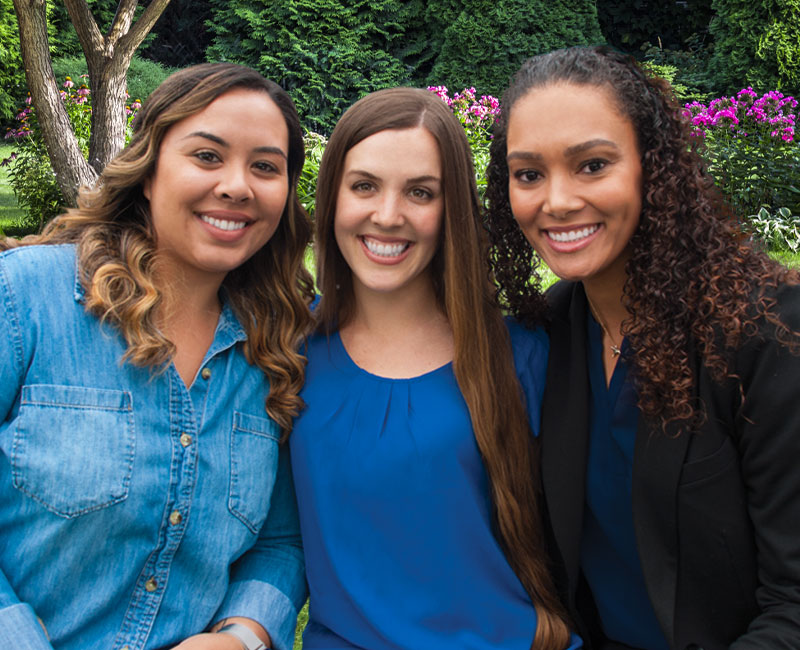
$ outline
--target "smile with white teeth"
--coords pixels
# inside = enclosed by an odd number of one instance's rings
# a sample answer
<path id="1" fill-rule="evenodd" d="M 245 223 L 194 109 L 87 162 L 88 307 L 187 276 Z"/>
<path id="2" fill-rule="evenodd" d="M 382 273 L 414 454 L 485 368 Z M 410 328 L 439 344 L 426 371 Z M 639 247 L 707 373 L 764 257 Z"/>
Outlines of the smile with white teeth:
<path id="1" fill-rule="evenodd" d="M 395 257 L 400 255 L 407 249 L 410 244 L 409 242 L 401 243 L 391 243 L 391 244 L 379 242 L 362 236 L 362 240 L 371 253 L 383 257 Z"/>
<path id="2" fill-rule="evenodd" d="M 229 231 L 239 230 L 245 228 L 248 222 L 243 221 L 237 221 L 213 218 L 207 215 L 202 214 L 198 216 L 202 221 L 219 229 Z"/>
<path id="3" fill-rule="evenodd" d="M 561 232 L 547 231 L 547 236 L 551 239 L 558 242 L 573 242 L 587 237 L 597 231 L 600 226 L 596 224 L 579 230 Z"/>

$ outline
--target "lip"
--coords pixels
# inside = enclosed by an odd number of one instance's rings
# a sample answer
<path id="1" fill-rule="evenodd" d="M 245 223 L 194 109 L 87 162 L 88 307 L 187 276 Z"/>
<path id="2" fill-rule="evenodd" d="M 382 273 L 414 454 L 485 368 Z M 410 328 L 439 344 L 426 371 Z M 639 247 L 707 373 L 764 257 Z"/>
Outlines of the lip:
<path id="1" fill-rule="evenodd" d="M 592 223 L 569 226 L 560 226 L 541 229 L 542 234 L 545 241 L 552 250 L 559 253 L 571 253 L 579 251 L 590 245 L 599 235 L 603 230 L 605 226 L 601 223 Z M 572 241 L 557 241 L 550 236 L 550 232 L 558 234 L 577 232 L 594 228 L 596 229 L 589 234 Z"/>
<path id="2" fill-rule="evenodd" d="M 374 263 L 386 266 L 390 266 L 398 264 L 402 262 L 407 258 L 414 246 L 414 242 L 404 238 L 390 237 L 368 234 L 364 234 L 357 237 L 359 241 L 361 248 L 367 258 Z M 370 250 L 365 241 L 366 238 L 384 245 L 396 245 L 401 244 L 406 246 L 405 250 L 397 256 L 391 256 L 379 255 Z"/>
<path id="3" fill-rule="evenodd" d="M 202 227 L 216 240 L 227 242 L 234 242 L 244 237 L 247 232 L 254 221 L 249 215 L 238 212 L 222 210 L 195 211 L 195 216 Z M 245 224 L 240 228 L 231 230 L 219 227 L 200 218 L 205 217 L 223 222 L 234 222 L 238 224 Z"/>

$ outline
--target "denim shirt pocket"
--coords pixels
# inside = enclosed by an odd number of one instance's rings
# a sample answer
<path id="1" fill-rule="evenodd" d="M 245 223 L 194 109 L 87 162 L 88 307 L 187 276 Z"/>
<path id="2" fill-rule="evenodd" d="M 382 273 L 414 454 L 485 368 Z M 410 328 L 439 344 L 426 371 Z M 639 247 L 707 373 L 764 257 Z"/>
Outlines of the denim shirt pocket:
<path id="1" fill-rule="evenodd" d="M 230 488 L 228 506 L 231 513 L 237 518 L 254 534 L 258 534 L 267 516 L 278 464 L 278 444 L 280 437 L 279 426 L 269 418 L 250 415 L 235 411 L 234 415 L 231 442 Z"/>
<path id="2" fill-rule="evenodd" d="M 55 514 L 68 519 L 123 501 L 127 497 L 134 459 L 135 437 L 131 394 L 127 391 L 70 386 L 36 384 L 22 386 L 20 407 L 15 426 L 11 461 L 14 487 L 27 495 Z"/>

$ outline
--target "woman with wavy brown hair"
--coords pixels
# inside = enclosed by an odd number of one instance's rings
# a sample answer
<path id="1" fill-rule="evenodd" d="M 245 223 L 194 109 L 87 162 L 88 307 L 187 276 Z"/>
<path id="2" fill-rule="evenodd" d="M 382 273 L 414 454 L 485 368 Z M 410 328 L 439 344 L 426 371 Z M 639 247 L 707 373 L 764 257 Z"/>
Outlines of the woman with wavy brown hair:
<path id="1" fill-rule="evenodd" d="M 573 48 L 531 58 L 519 70 L 502 100 L 503 116 L 492 145 L 487 196 L 492 262 L 504 304 L 520 318 L 534 325 L 549 319 L 550 355 L 542 415 L 542 473 L 563 595 L 593 647 L 658 649 L 793 648 L 800 646 L 800 473 L 800 412 L 797 385 L 800 374 L 800 294 L 797 275 L 771 259 L 742 234 L 738 222 L 716 192 L 690 134 L 689 125 L 666 83 L 647 74 L 630 58 L 604 48 Z M 562 279 L 544 298 L 535 269 L 541 259 Z"/>
<path id="2" fill-rule="evenodd" d="M 105 168 L 95 188 L 81 191 L 78 207 L 53 221 L 40 237 L 0 254 L 0 324 L 0 421 L 0 647 L 76 650 L 90 647 L 212 649 L 292 648 L 296 614 L 305 597 L 303 558 L 287 449 L 279 446 L 299 409 L 305 359 L 296 351 L 310 324 L 311 281 L 302 264 L 311 226 L 295 195 L 304 156 L 302 129 L 288 94 L 252 69 L 230 64 L 205 64 L 176 72 L 155 90 L 135 119 L 131 143 Z"/>
<path id="3" fill-rule="evenodd" d="M 310 616 L 303 648 L 421 649 L 454 650 L 476 649 L 561 650 L 580 646 L 570 635 L 548 573 L 539 509 L 536 452 L 520 388 L 521 379 L 529 405 L 538 414 L 546 355 L 544 334 L 505 324 L 495 303 L 483 255 L 486 248 L 469 145 L 459 121 L 438 97 L 421 89 L 395 88 L 370 94 L 350 107 L 335 127 L 322 158 L 317 188 L 316 235 L 321 300 L 316 310 L 319 331 L 309 339 L 307 381 L 301 394 L 307 406 L 296 421 L 290 442 L 310 588 Z"/>

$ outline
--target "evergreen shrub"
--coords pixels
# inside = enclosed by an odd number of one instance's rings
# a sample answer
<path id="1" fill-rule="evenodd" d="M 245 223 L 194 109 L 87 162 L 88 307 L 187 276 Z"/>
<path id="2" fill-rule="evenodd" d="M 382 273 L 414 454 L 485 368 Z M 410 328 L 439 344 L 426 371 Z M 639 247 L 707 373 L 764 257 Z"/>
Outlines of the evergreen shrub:
<path id="1" fill-rule="evenodd" d="M 733 92 L 742 85 L 749 85 L 762 91 L 773 88 L 788 94 L 797 95 L 800 90 L 800 0 L 763 0 L 756 2 L 749 0 L 713 0 L 712 7 L 715 14 L 710 26 L 710 30 L 715 39 L 715 49 L 710 68 L 717 77 L 721 89 L 725 92 Z"/>
<path id="2" fill-rule="evenodd" d="M 289 3 L 266 0 L 212 0 L 212 19 L 207 25 L 214 35 L 213 43 L 206 52 L 208 60 L 237 62 L 255 67 L 290 93 L 306 126 L 322 133 L 329 133 L 344 110 L 365 94 L 386 87 L 408 84 L 411 78 L 409 69 L 386 49 L 404 33 L 398 17 L 405 15 L 404 3 L 397 0 L 299 0 Z"/>
<path id="3" fill-rule="evenodd" d="M 431 0 L 426 8 L 428 21 L 434 31 L 442 34 L 441 43 L 428 79 L 429 83 L 459 88 L 474 86 L 484 93 L 500 95 L 523 60 L 540 53 L 569 46 L 598 44 L 604 42 L 599 26 L 594 0 L 581 0 L 570 2 L 562 0 L 469 0 L 465 2 L 454 2 L 450 0 Z"/>

